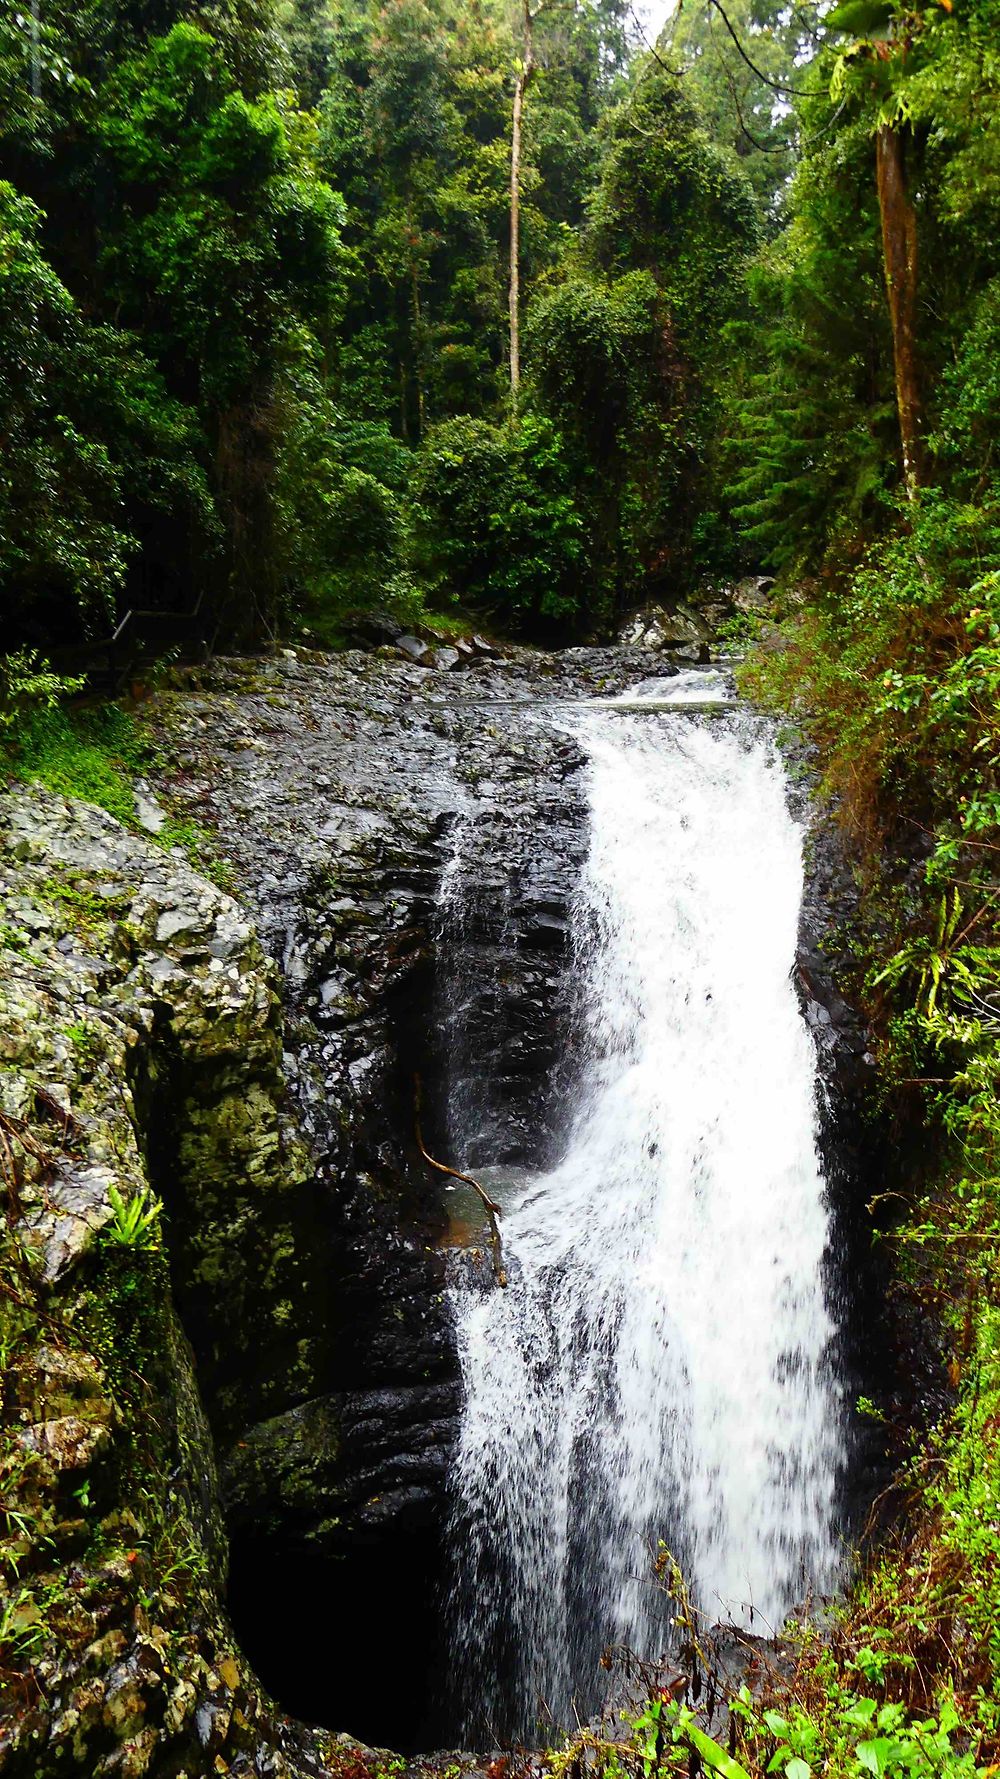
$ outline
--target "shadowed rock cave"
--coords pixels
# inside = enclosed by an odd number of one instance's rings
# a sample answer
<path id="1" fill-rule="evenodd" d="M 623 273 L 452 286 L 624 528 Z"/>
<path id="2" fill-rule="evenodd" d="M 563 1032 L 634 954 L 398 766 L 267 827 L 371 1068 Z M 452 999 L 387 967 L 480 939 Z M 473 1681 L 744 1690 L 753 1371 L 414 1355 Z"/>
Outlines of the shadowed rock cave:
<path id="1" fill-rule="evenodd" d="M 442 1146 L 440 1061 L 427 1036 L 427 1010 L 435 1005 L 434 975 L 422 943 L 379 986 L 378 1020 L 365 1033 L 366 1055 L 377 1063 L 370 1091 L 348 1102 L 348 1116 L 329 1116 L 316 1082 L 299 1083 L 297 1111 L 312 1139 L 312 1162 L 296 1147 L 294 1131 L 269 1130 L 282 1157 L 283 1190 L 258 1196 L 246 1217 L 225 1168 L 235 1158 L 225 1137 L 215 1152 L 197 1141 L 201 1129 L 233 1126 L 233 1099 L 252 1107 L 257 1081 L 221 1084 L 209 1071 L 182 1072 L 169 1046 L 152 1047 L 135 1088 L 145 1127 L 151 1177 L 166 1206 L 173 1293 L 194 1357 L 214 1442 L 230 1548 L 227 1605 L 239 1642 L 280 1708 L 290 1715 L 380 1745 L 414 1752 L 436 1740 L 441 1726 L 439 1613 L 446 1462 L 457 1410 L 457 1366 L 442 1297 L 444 1215 L 438 1178 L 419 1161 L 414 1144 L 414 1075 L 424 1075 L 426 1141 Z M 324 1036 L 305 1021 L 296 1030 L 304 1070 Z M 219 1208 L 230 1224 L 215 1234 Z"/>
<path id="2" fill-rule="evenodd" d="M 440 1611 L 443 1558 L 439 1526 L 416 1527 L 380 1542 L 362 1543 L 339 1560 L 283 1551 L 280 1541 L 236 1537 L 231 1544 L 228 1605 L 243 1647 L 266 1688 L 288 1714 L 350 1734 L 366 1744 L 412 1754 L 448 1744 L 453 1735 L 445 1694 L 446 1656 Z"/>
<path id="3" fill-rule="evenodd" d="M 571 1002 L 567 911 L 583 845 L 577 805 L 563 794 L 551 811 L 490 812 L 479 838 L 474 881 L 466 886 L 460 936 L 442 945 L 438 893 L 455 823 L 436 823 L 423 847 L 401 852 L 381 867 L 387 895 L 407 895 L 409 918 L 401 938 L 380 936 L 365 958 L 352 938 L 352 1003 L 347 1021 L 333 1004 L 329 958 L 343 942 L 351 911 L 321 882 L 296 934 L 308 961 L 292 1004 L 293 1094 L 319 1167 L 292 1186 L 283 1212 L 300 1268 L 288 1277 L 292 1320 L 283 1322 L 276 1352 L 267 1352 L 267 1319 L 248 1315 L 242 1352 L 218 1321 L 215 1295 L 199 1286 L 197 1253 L 175 1255 L 175 1294 L 197 1353 L 219 1457 L 223 1502 L 231 1539 L 228 1603 L 235 1630 L 265 1685 L 286 1712 L 407 1753 L 453 1741 L 457 1732 L 442 1629 L 447 1469 L 460 1407 L 457 1356 L 443 1289 L 449 1240 L 448 1181 L 420 1158 L 415 1139 L 415 1077 L 421 1077 L 423 1139 L 431 1155 L 464 1168 L 508 1161 L 538 1165 L 556 1150 L 565 1087 Z M 160 1110 L 156 1175 L 174 1196 L 183 1132 Z M 294 1389 L 296 1354 L 305 1349 L 301 1387 Z M 182 1226 L 196 1225 L 196 1207 L 187 1205 Z"/>
<path id="4" fill-rule="evenodd" d="M 502 905 L 495 880 L 487 879 L 446 967 L 415 966 L 389 1005 L 384 1101 L 389 1170 L 403 1185 L 388 1226 L 364 1193 L 345 1211 L 342 1194 L 323 1199 L 341 1208 L 323 1236 L 329 1254 L 329 1373 L 338 1382 L 328 1435 L 316 1404 L 305 1404 L 283 1418 L 300 1458 L 250 1470 L 245 1451 L 270 1445 L 266 1431 L 256 1430 L 223 1462 L 223 1485 L 231 1532 L 229 1607 L 239 1638 L 264 1683 L 287 1712 L 409 1754 L 453 1743 L 458 1733 L 443 1622 L 447 1467 L 459 1410 L 457 1359 L 442 1294 L 447 1246 L 446 1179 L 421 1163 L 414 1142 L 414 1075 L 421 1075 L 423 1137 L 429 1152 L 465 1167 L 545 1157 L 555 1142 L 561 1052 L 566 1048 L 564 989 L 566 931 L 552 890 L 542 893 L 536 875 L 523 891 L 517 939 L 508 958 L 500 957 Z M 478 1108 L 477 1127 L 460 1156 L 449 1123 L 449 1099 Z M 352 1158 L 372 1164 L 371 1133 Z M 455 1019 L 463 1033 L 452 1057 L 443 1053 L 442 1038 L 455 1044 Z M 477 1067 L 490 1074 L 480 1089 Z"/>

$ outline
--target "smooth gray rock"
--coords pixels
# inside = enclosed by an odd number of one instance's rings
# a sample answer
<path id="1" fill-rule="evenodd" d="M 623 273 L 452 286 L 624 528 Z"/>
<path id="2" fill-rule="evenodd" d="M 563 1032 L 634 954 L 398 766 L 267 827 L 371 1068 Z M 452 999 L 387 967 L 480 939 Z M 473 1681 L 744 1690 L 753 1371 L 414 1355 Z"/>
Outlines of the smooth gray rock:
<path id="1" fill-rule="evenodd" d="M 749 576 L 739 581 L 731 588 L 731 602 L 738 612 L 748 615 L 759 613 L 766 608 L 769 595 L 775 585 L 774 577 L 766 576 Z"/>
<path id="2" fill-rule="evenodd" d="M 425 659 L 431 652 L 428 644 L 416 636 L 410 635 L 404 635 L 397 638 L 394 645 L 397 651 L 402 655 L 417 663 L 423 663 Z"/>
<path id="3" fill-rule="evenodd" d="M 137 789 L 134 795 L 136 818 L 141 828 L 154 836 L 162 831 L 168 820 L 167 814 L 153 798 Z"/>
<path id="4" fill-rule="evenodd" d="M 618 640 L 625 646 L 636 647 L 658 651 L 666 648 L 675 649 L 686 646 L 702 646 L 708 641 L 708 631 L 700 617 L 688 606 L 678 604 L 671 609 L 661 606 L 649 606 L 634 614 L 621 629 Z"/>

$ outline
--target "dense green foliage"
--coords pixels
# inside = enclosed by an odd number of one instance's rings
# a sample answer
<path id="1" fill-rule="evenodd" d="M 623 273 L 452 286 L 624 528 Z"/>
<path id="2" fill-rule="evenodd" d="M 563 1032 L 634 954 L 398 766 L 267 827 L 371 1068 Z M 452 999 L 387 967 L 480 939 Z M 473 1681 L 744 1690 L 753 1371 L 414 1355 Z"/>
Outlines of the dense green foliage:
<path id="1" fill-rule="evenodd" d="M 80 4 L 48 13 L 37 57 L 28 20 L 8 12 L 0 32 L 0 83 L 13 100 L 0 114 L 0 294 L 0 386 L 5 438 L 0 583 L 23 632 L 44 641 L 52 631 L 107 631 L 128 602 L 185 608 L 209 584 L 229 626 L 274 615 L 285 592 L 298 514 L 276 500 L 274 488 L 284 435 L 298 407 L 293 372 L 308 350 L 308 332 L 332 326 L 342 284 L 341 205 L 317 174 L 309 128 L 292 95 L 261 89 L 279 54 L 266 15 L 232 6 L 202 18 L 184 6 L 95 8 Z"/>
<path id="2" fill-rule="evenodd" d="M 311 0 L 99 6 L 68 0 L 39 20 L 7 12 L 0 31 L 0 377 L 0 586 L 19 638 L 39 645 L 107 634 L 130 606 L 184 614 L 203 604 L 207 634 L 258 637 L 303 618 L 315 634 L 333 636 L 344 613 L 385 605 L 413 615 L 425 598 L 472 601 L 499 624 L 566 632 L 605 621 L 645 591 L 698 572 L 723 534 L 706 525 L 705 442 L 717 433 L 720 326 L 744 304 L 741 266 L 763 223 L 736 157 L 711 145 L 682 86 L 629 42 L 622 0 L 550 0 L 535 19 L 519 181 L 521 306 L 527 331 L 526 388 L 514 412 L 508 384 L 512 100 L 523 44 L 504 0 Z M 478 441 L 452 537 L 443 467 L 459 436 Z"/>
<path id="3" fill-rule="evenodd" d="M 445 598 L 452 590 L 470 605 L 499 604 L 514 617 L 531 617 L 536 627 L 574 613 L 585 564 L 582 523 L 564 448 L 552 424 L 528 414 L 516 428 L 493 426 L 482 420 L 454 419 L 433 430 L 421 455 L 415 492 L 417 543 L 431 587 Z"/>
<path id="4" fill-rule="evenodd" d="M 669 64 L 680 73 L 686 93 L 696 104 L 705 127 L 719 148 L 738 160 L 751 183 L 769 232 L 777 229 L 784 217 L 787 185 L 795 166 L 799 122 L 787 102 L 806 82 L 798 80 L 797 64 L 807 60 L 819 40 L 821 29 L 816 7 L 784 6 L 774 0 L 727 0 L 724 15 L 713 4 L 677 6 L 668 17 L 660 47 Z"/>

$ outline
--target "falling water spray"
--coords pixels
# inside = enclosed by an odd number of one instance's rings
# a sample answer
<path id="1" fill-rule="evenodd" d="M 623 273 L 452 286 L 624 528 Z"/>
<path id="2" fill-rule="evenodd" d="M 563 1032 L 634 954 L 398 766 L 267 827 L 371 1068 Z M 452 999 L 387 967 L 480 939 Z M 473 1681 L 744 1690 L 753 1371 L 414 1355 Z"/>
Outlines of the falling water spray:
<path id="1" fill-rule="evenodd" d="M 601 1649 L 616 1643 L 653 1658 L 669 1643 L 669 1607 L 653 1571 L 661 1539 L 681 1561 L 695 1602 L 708 1617 L 766 1631 L 811 1590 L 827 1590 L 837 1577 L 836 1486 L 842 1440 L 834 1329 L 822 1282 L 830 1229 L 817 1142 L 816 1060 L 791 979 L 802 885 L 801 833 L 787 806 L 784 767 L 765 733 L 745 716 L 638 715 L 594 707 L 564 718 L 587 755 L 590 843 L 574 916 L 586 1058 L 568 1145 L 558 1167 L 523 1184 L 508 1201 L 503 1240 L 510 1281 L 507 1291 L 452 1287 L 466 1399 L 453 1481 L 451 1621 L 452 1667 L 470 1735 L 533 1736 L 540 1712 L 567 1726 L 596 1706 Z"/>

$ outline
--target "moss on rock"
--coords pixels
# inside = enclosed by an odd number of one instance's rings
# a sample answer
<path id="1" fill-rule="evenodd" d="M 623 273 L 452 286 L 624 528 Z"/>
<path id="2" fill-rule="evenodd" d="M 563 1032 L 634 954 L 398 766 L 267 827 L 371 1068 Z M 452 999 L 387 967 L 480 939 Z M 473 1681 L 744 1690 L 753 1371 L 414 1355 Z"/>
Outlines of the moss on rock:
<path id="1" fill-rule="evenodd" d="M 309 1166 L 283 1108 L 280 1011 L 271 973 L 250 924 L 231 898 L 195 875 L 180 856 L 159 852 L 100 811 L 33 789 L 0 796 L 0 1357 L 3 1361 L 0 1403 L 0 1766 L 15 1779 L 245 1774 L 294 1779 L 339 1769 L 345 1739 L 297 1726 L 276 1713 L 238 1650 L 224 1612 L 225 1551 L 213 1447 L 188 1339 L 178 1320 L 161 1226 L 166 1218 L 177 1295 L 196 1320 L 207 1293 L 231 1332 L 229 1405 L 237 1413 L 239 1360 L 269 1320 L 287 1345 L 299 1258 L 290 1210 Z M 377 1772 L 381 1757 L 358 1750 L 362 1771 Z M 168 1199 L 163 1218 L 156 1213 L 156 1188 Z M 308 1351 L 296 1347 L 305 1380 Z"/>

